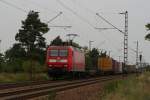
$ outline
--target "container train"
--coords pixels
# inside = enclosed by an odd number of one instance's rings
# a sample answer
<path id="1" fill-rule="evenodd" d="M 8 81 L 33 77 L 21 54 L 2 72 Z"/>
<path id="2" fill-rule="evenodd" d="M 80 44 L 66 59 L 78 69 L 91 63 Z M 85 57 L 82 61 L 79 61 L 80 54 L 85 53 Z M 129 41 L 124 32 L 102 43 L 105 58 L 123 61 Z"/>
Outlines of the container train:
<path id="1" fill-rule="evenodd" d="M 47 55 L 46 62 L 48 70 L 48 72 L 49 76 L 56 77 L 54 76 L 59 76 L 64 74 L 69 73 L 69 75 L 74 73 L 78 73 L 79 74 L 84 73 L 95 72 L 95 74 L 105 74 L 110 73 L 112 74 L 123 73 L 123 63 L 121 62 L 119 62 L 108 56 L 104 57 L 98 57 L 98 59 L 97 63 L 98 63 L 96 67 L 97 67 L 96 69 L 94 65 L 93 68 L 94 68 L 94 72 L 93 69 L 90 69 L 93 71 L 85 70 L 87 69 L 85 63 L 85 53 L 79 49 L 72 46 L 49 46 L 47 50 Z"/>

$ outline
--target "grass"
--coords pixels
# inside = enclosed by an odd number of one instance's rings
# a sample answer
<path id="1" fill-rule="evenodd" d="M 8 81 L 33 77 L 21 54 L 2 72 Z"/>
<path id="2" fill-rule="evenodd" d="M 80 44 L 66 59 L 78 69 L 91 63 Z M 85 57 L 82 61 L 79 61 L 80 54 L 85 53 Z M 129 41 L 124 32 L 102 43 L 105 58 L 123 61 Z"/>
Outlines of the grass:
<path id="1" fill-rule="evenodd" d="M 54 100 L 56 95 L 56 93 L 54 92 L 50 92 L 48 96 L 48 100 Z"/>
<path id="2" fill-rule="evenodd" d="M 19 82 L 23 82 L 30 81 L 31 80 L 29 74 L 25 73 L 0 73 L 0 83 L 8 83 Z M 47 75 L 43 73 L 39 74 L 37 74 L 34 76 L 34 80 L 48 80 L 49 79 Z"/>
<path id="3" fill-rule="evenodd" d="M 131 76 L 128 78 L 124 80 L 114 81 L 105 85 L 104 88 L 104 90 L 102 94 L 101 92 L 100 100 L 150 100 L 150 72 L 145 72 L 147 73 L 141 74 L 141 75 L 137 77 L 133 76 Z"/>

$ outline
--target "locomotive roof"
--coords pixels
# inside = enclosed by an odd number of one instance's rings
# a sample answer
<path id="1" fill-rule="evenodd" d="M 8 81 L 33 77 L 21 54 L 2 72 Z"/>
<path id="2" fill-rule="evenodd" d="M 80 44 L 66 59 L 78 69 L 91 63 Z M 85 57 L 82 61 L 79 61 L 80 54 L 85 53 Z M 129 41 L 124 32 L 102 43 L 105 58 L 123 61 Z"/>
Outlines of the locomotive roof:
<path id="1" fill-rule="evenodd" d="M 82 50 L 78 48 L 71 46 L 49 46 L 48 49 L 51 49 L 49 48 L 54 49 L 66 49 L 71 48 L 77 51 L 81 51 L 82 53 Z"/>
<path id="2" fill-rule="evenodd" d="M 66 48 L 66 49 L 70 47 L 70 48 L 74 48 L 71 46 L 50 46 L 47 48 L 53 48 L 53 49 L 57 48 L 61 48 L 59 49 L 64 48 L 62 49 Z"/>

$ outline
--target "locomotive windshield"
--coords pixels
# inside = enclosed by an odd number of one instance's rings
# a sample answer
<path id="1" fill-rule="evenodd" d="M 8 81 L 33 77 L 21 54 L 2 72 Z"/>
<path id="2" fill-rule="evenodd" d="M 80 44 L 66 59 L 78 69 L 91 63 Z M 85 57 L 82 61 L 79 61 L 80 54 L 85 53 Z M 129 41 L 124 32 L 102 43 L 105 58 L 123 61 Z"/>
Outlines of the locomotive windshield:
<path id="1" fill-rule="evenodd" d="M 59 56 L 64 57 L 68 56 L 68 50 L 50 50 L 50 56 Z"/>
<path id="2" fill-rule="evenodd" d="M 59 56 L 63 56 L 63 57 L 68 55 L 68 51 L 66 50 L 60 50 L 59 52 Z"/>
<path id="3" fill-rule="evenodd" d="M 50 50 L 50 56 L 58 56 L 58 50 Z"/>

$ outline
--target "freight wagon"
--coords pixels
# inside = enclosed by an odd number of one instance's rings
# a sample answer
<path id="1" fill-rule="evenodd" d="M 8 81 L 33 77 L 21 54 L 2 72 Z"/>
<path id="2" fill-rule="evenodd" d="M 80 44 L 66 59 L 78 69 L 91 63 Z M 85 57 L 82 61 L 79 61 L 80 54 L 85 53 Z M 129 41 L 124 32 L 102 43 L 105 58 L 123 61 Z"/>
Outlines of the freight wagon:
<path id="1" fill-rule="evenodd" d="M 113 73 L 116 74 L 117 73 L 121 73 L 119 71 L 120 67 L 119 62 L 113 59 L 112 60 L 113 65 L 112 63 L 113 71 Z"/>
<path id="2" fill-rule="evenodd" d="M 123 73 L 123 63 L 121 62 L 119 62 L 119 73 Z"/>
<path id="3" fill-rule="evenodd" d="M 113 65 L 112 61 L 112 58 L 108 57 L 99 57 L 98 60 L 98 70 L 102 73 L 106 73 L 111 72 L 111 74 L 113 70 L 112 63 Z"/>
<path id="4" fill-rule="evenodd" d="M 99 57 L 98 60 L 98 69 L 101 73 L 105 73 L 114 74 L 122 73 L 122 69 L 123 63 L 119 62 L 118 61 L 111 58 L 107 56 L 105 57 Z"/>
<path id="5" fill-rule="evenodd" d="M 49 46 L 47 50 L 47 55 L 46 62 L 48 70 L 48 74 L 53 77 L 54 76 L 61 75 L 65 73 L 71 73 L 76 72 L 78 73 L 85 72 L 85 57 L 84 52 L 83 52 L 77 48 L 70 46 Z"/>
<path id="6" fill-rule="evenodd" d="M 137 65 L 126 65 L 125 68 L 126 66 L 127 73 L 135 73 L 137 71 L 136 66 Z"/>

